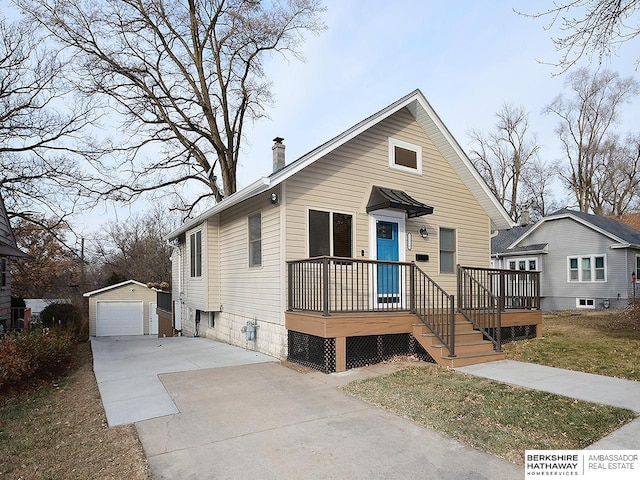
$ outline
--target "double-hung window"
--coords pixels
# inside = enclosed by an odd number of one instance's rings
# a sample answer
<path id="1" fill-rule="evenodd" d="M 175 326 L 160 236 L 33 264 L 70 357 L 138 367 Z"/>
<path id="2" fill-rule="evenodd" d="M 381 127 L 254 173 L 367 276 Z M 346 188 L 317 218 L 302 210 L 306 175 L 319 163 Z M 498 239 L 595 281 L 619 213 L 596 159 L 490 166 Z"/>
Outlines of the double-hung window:
<path id="1" fill-rule="evenodd" d="M 190 235 L 190 277 L 198 277 L 202 276 L 202 232 L 198 231 Z"/>
<path id="2" fill-rule="evenodd" d="M 456 246 L 455 229 L 440 228 L 440 273 L 455 273 L 456 257 Z"/>
<path id="3" fill-rule="evenodd" d="M 343 213 L 317 210 L 309 210 L 308 227 L 309 251 L 309 257 L 327 256 L 344 257 L 348 258 L 352 257 L 353 245 L 353 224 L 352 215 Z"/>
<path id="4" fill-rule="evenodd" d="M 262 234 L 261 211 L 248 217 L 249 243 L 249 267 L 258 267 L 262 265 L 261 245 L 262 241 Z"/>
<path id="5" fill-rule="evenodd" d="M 8 282 L 7 277 L 8 279 L 8 260 L 6 257 L 2 257 L 1 259 L 0 257 L 0 287 L 6 287 Z"/>
<path id="6" fill-rule="evenodd" d="M 586 255 L 584 256 L 568 257 L 568 282 L 606 282 L 606 255 Z"/>

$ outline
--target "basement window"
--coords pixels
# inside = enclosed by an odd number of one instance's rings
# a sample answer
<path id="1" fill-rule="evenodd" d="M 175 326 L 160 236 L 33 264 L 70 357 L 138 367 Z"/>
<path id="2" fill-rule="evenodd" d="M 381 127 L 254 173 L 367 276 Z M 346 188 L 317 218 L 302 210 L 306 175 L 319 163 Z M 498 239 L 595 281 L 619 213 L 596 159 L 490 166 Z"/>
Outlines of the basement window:
<path id="1" fill-rule="evenodd" d="M 595 300 L 590 298 L 576 298 L 576 308 L 583 309 L 595 309 Z"/>

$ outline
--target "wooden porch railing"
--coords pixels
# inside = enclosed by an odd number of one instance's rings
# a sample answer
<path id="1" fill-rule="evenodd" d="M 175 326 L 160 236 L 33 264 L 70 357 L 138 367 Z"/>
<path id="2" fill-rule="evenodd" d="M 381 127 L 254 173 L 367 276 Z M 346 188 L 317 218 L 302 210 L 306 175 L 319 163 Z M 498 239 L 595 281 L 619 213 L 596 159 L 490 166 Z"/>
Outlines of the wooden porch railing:
<path id="1" fill-rule="evenodd" d="M 501 312 L 512 309 L 540 309 L 540 272 L 531 271 L 506 270 L 487 268 L 465 267 L 458 265 L 457 271 L 458 309 L 475 327 L 483 332 L 484 336 L 493 342 L 495 350 L 500 351 L 502 343 L 501 334 L 502 327 L 501 320 Z"/>
<path id="2" fill-rule="evenodd" d="M 454 328 L 454 297 L 448 294 L 413 263 L 333 257 L 317 257 L 315 258 L 288 262 L 288 310 L 311 311 L 319 312 L 326 316 L 336 313 L 375 312 L 395 312 L 404 311 L 416 314 L 449 350 L 452 357 L 455 349 Z"/>

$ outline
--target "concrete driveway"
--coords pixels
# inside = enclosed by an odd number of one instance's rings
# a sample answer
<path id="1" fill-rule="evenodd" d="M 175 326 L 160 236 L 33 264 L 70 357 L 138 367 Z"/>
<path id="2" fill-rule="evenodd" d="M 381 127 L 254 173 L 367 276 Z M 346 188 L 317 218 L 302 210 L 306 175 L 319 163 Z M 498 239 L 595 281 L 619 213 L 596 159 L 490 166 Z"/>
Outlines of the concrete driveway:
<path id="1" fill-rule="evenodd" d="M 347 395 L 337 388 L 340 384 L 370 373 L 365 369 L 330 375 L 315 373 L 302 374 L 275 363 L 256 364 L 161 375 L 161 380 L 180 412 L 173 415 L 137 422 L 136 426 L 155 479 L 388 479 L 511 479 L 524 477 L 522 469 L 506 461 L 471 448 L 386 411 L 374 407 Z M 400 366 L 381 365 L 374 374 L 385 373 Z"/>
<path id="2" fill-rule="evenodd" d="M 178 409 L 160 381 L 158 374 L 173 372 L 181 372 L 201 369 L 275 361 L 273 357 L 201 338 L 176 337 L 160 338 L 149 336 L 123 336 L 121 337 L 92 337 L 91 342 L 94 364 L 94 370 L 109 425 L 129 424 L 138 421 L 178 413 Z"/>
<path id="3" fill-rule="evenodd" d="M 407 366 L 402 364 L 383 364 L 331 375 L 315 372 L 303 374 L 276 363 L 271 357 L 202 338 L 117 337 L 113 338 L 93 338 L 94 368 L 110 425 L 135 422 L 154 479 L 386 479 L 418 478 L 422 479 L 493 480 L 522 478 L 524 470 L 506 461 L 481 452 L 344 394 L 338 386 L 352 380 L 391 372 Z"/>

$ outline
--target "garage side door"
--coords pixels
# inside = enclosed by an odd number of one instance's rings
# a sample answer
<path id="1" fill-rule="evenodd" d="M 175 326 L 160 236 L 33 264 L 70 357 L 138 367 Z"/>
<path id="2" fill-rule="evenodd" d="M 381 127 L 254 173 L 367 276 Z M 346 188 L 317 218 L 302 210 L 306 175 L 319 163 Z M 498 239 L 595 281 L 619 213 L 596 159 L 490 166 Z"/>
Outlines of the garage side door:
<path id="1" fill-rule="evenodd" d="M 129 301 L 98 301 L 96 304 L 96 336 L 143 335 L 143 302 Z"/>

